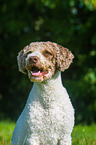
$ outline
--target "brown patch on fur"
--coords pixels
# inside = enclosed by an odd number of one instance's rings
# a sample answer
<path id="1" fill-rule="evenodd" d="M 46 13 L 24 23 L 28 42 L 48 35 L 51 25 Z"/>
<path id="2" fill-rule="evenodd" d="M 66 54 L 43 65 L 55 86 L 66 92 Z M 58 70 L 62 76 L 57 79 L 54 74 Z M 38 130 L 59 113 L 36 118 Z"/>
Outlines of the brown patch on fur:
<path id="1" fill-rule="evenodd" d="M 71 64 L 74 57 L 74 55 L 70 52 L 72 51 L 70 51 L 66 48 L 65 48 L 62 46 L 55 43 L 54 43 L 56 47 L 56 66 L 59 71 L 63 71 L 68 68 L 69 68 L 70 64 Z"/>
<path id="2" fill-rule="evenodd" d="M 55 43 L 53 43 L 49 41 L 47 42 L 41 42 L 43 43 L 54 52 L 54 57 L 56 61 L 55 60 L 56 65 L 56 69 L 58 69 L 60 71 L 64 71 L 64 70 L 69 68 L 70 64 L 71 64 L 74 57 L 74 55 L 70 52 L 72 51 L 70 51 L 66 48 L 65 48 L 62 46 Z"/>
<path id="3" fill-rule="evenodd" d="M 20 71 L 25 74 L 27 73 L 27 70 L 25 68 L 26 63 L 25 65 L 25 59 L 26 57 L 24 51 L 25 48 L 19 52 L 17 58 L 18 62 L 19 70 Z"/>

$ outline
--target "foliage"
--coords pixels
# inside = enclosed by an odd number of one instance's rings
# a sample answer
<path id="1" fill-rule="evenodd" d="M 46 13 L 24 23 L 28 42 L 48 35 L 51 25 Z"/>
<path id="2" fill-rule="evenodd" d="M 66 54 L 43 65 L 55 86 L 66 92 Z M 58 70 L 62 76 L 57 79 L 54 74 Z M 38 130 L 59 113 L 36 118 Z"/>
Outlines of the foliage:
<path id="1" fill-rule="evenodd" d="M 88 6 L 92 3 L 85 3 L 85 1 L 79 0 L 63 0 L 65 1 L 53 0 L 10 0 L 10 2 L 6 0 L 0 2 L 0 63 L 0 80 L 1 84 L 0 89 L 0 118 L 5 118 L 17 119 L 17 117 L 20 113 L 23 108 L 29 92 L 32 86 L 32 83 L 30 83 L 26 76 L 22 75 L 18 71 L 16 58 L 19 51 L 25 46 L 31 42 L 36 41 L 46 41 L 48 40 L 53 41 L 62 45 L 69 48 L 73 53 L 75 57 L 74 61 L 70 68 L 63 73 L 62 74 L 63 83 L 66 87 L 69 93 L 76 111 L 76 122 L 81 122 L 81 121 L 89 123 L 96 121 L 96 90 L 95 86 L 96 82 L 96 77 L 95 73 L 96 73 L 95 61 L 96 51 L 95 52 L 96 44 L 96 28 L 95 30 L 96 22 L 96 11 L 94 5 L 92 5 L 92 9 Z"/>
<path id="2" fill-rule="evenodd" d="M 95 124 L 90 126 L 86 126 L 78 125 L 80 126 L 75 126 L 72 134 L 72 139 L 73 145 L 95 145 L 96 143 L 96 132 L 95 134 L 96 130 L 96 126 Z M 12 135 L 15 125 L 15 123 L 7 121 L 1 121 L 0 124 L 0 145 L 10 145 Z"/>
<path id="3" fill-rule="evenodd" d="M 96 9 L 96 0 L 81 0 L 81 2 L 83 2 L 89 10 L 91 10 Z"/>

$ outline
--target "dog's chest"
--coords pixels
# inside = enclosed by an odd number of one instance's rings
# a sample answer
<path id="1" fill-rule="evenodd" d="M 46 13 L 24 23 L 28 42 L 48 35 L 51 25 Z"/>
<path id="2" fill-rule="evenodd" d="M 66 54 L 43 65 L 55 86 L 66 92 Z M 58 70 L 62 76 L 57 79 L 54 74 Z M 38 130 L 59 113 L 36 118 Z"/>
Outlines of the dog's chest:
<path id="1" fill-rule="evenodd" d="M 66 115 L 66 112 L 65 114 L 63 109 L 62 111 L 62 109 L 59 105 L 58 107 L 58 104 L 54 105 L 53 103 L 52 107 L 48 108 L 44 109 L 46 108 L 43 108 L 39 102 L 36 102 L 36 105 L 34 102 L 34 105 L 30 106 L 29 104 L 29 111 L 26 113 L 28 113 L 27 116 L 27 124 L 30 131 L 40 133 L 41 135 L 44 134 L 50 134 L 52 133 L 53 135 L 53 132 L 56 133 L 59 131 L 60 133 L 60 130 L 64 132 L 64 130 L 62 130 L 64 127 L 64 119 Z"/>
<path id="2" fill-rule="evenodd" d="M 34 87 L 33 86 L 33 90 L 30 93 L 29 98 L 26 105 L 24 113 L 25 115 L 25 120 L 27 133 L 28 132 L 32 134 L 38 134 L 42 137 L 45 136 L 49 138 L 50 137 L 54 135 L 55 136 L 59 136 L 60 134 L 64 134 L 66 127 L 69 123 L 68 123 L 70 119 L 70 116 L 72 112 L 72 107 L 68 97 L 66 91 L 63 87 L 56 87 L 59 89 L 55 89 L 51 88 L 46 90 L 48 91 L 43 91 Z"/>

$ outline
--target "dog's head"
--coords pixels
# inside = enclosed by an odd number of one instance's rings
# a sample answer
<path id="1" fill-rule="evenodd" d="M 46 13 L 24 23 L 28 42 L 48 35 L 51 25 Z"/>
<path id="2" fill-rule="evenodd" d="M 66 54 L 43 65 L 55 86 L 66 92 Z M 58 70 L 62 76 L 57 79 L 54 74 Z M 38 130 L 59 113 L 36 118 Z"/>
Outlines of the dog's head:
<path id="1" fill-rule="evenodd" d="M 49 42 L 50 41 L 46 42 L 34 42 L 28 45 L 22 50 L 19 53 L 17 57 L 19 69 L 19 71 L 26 74 L 28 71 L 28 75 L 31 81 L 34 82 L 42 82 L 42 81 L 50 78 L 55 74 L 57 70 L 62 71 L 63 71 L 69 67 L 71 63 L 73 58 L 74 58 L 73 54 L 66 48 L 65 48 L 62 46 L 55 43 Z"/>

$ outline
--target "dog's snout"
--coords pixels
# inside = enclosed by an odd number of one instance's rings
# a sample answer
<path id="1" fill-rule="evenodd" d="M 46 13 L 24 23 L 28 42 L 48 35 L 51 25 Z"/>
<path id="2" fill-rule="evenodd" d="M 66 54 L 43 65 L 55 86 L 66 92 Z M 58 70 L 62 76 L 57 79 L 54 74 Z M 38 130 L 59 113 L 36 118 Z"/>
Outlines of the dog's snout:
<path id="1" fill-rule="evenodd" d="M 37 63 L 38 61 L 38 57 L 36 56 L 31 56 L 29 59 L 29 63 Z"/>

